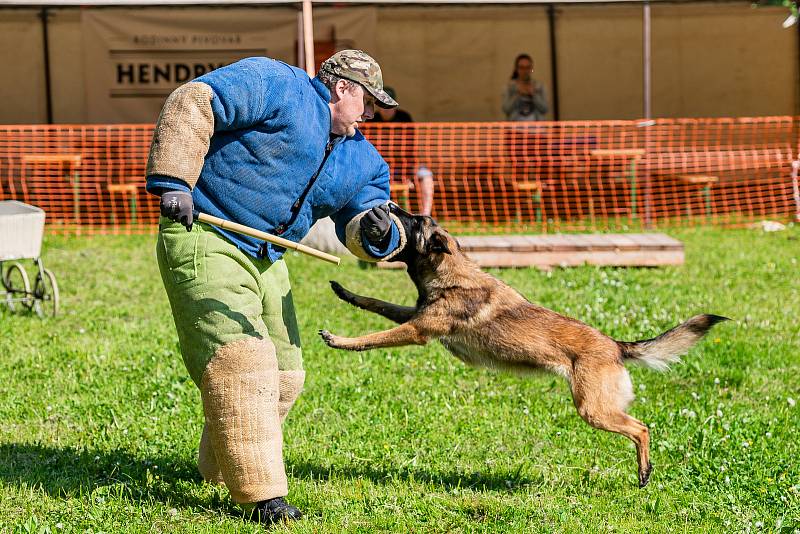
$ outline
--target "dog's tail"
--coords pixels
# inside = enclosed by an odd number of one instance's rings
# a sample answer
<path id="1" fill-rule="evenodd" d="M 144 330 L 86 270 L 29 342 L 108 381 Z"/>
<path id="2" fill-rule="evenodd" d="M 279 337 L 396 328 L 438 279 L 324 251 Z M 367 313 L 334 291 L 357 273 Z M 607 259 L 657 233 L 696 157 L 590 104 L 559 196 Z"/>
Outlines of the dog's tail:
<path id="1" fill-rule="evenodd" d="M 682 356 L 716 324 L 729 319 L 718 315 L 705 314 L 695 316 L 683 323 L 667 331 L 655 338 L 633 342 L 617 342 L 620 348 L 623 359 L 630 360 L 655 370 L 663 371 L 667 369 L 671 363 L 678 362 Z"/>

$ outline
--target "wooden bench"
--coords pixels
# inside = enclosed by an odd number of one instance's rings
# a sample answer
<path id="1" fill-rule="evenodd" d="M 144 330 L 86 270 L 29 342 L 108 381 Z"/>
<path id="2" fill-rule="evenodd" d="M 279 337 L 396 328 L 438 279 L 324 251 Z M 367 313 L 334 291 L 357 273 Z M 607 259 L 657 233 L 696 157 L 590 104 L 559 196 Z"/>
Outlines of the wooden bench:
<path id="1" fill-rule="evenodd" d="M 629 171 L 628 177 L 630 188 L 630 196 L 631 202 L 630 215 L 633 220 L 637 217 L 637 163 L 646 153 L 646 149 L 636 148 L 623 149 L 597 149 L 590 151 L 590 155 L 594 158 L 630 158 Z"/>
<path id="2" fill-rule="evenodd" d="M 537 223 L 542 223 L 542 197 L 543 185 L 540 181 L 536 180 L 534 181 L 512 181 L 511 183 L 514 190 L 525 193 L 530 194 L 535 207 L 535 219 Z M 516 219 L 518 223 L 521 222 L 521 205 L 517 202 Z"/>
<path id="3" fill-rule="evenodd" d="M 710 216 L 712 211 L 711 200 L 711 189 L 713 185 L 719 181 L 719 177 L 715 175 L 695 174 L 686 174 L 682 175 L 677 175 L 676 178 L 679 181 L 697 189 L 703 196 L 706 217 Z M 686 204 L 687 216 L 691 217 L 691 205 L 688 203 Z"/>

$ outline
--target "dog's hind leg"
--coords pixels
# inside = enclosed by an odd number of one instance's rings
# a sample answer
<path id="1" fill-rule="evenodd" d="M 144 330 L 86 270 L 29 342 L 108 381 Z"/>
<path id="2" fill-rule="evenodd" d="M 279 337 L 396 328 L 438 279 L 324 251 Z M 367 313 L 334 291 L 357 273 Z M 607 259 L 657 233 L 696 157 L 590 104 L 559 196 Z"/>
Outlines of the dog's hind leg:
<path id="1" fill-rule="evenodd" d="M 417 311 L 417 307 L 403 306 L 391 303 L 368 297 L 357 295 L 349 291 L 336 282 L 332 280 L 330 283 L 333 290 L 340 299 L 350 304 L 360 308 L 380 315 L 388 319 L 397 323 L 404 323 L 411 319 Z"/>
<path id="2" fill-rule="evenodd" d="M 625 412 L 628 405 L 634 398 L 631 381 L 626 369 L 620 365 L 607 365 L 600 367 L 576 366 L 572 379 L 573 400 L 580 416 L 593 427 L 621 434 L 634 442 L 637 452 L 639 486 L 643 487 L 648 483 L 652 468 L 649 457 L 649 430 L 643 423 Z"/>

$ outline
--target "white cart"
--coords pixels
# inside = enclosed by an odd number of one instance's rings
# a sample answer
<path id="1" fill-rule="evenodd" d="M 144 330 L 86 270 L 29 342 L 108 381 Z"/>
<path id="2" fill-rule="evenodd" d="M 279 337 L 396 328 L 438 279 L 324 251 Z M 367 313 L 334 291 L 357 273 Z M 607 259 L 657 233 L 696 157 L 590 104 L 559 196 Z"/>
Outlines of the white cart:
<path id="1" fill-rule="evenodd" d="M 6 294 L 0 293 L 0 303 L 3 298 L 11 311 L 20 310 L 33 310 L 41 317 L 57 315 L 59 308 L 59 292 L 55 275 L 44 266 L 40 256 L 45 217 L 45 212 L 40 208 L 17 201 L 0 201 L 0 278 Z M 22 263 L 16 260 L 33 260 L 38 270 L 32 288 L 28 276 Z"/>

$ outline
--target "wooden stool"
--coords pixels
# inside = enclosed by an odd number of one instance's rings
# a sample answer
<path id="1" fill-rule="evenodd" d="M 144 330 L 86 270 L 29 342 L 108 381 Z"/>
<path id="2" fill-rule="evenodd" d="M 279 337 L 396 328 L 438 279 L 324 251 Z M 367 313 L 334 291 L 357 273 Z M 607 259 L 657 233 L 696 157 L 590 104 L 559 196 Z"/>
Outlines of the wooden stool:
<path id="1" fill-rule="evenodd" d="M 719 177 L 714 175 L 703 175 L 699 174 L 695 175 L 690 174 L 688 175 L 679 175 L 675 177 L 680 181 L 687 184 L 692 187 L 696 187 L 702 194 L 704 201 L 706 218 L 711 216 L 711 186 L 719 181 Z M 691 206 L 688 202 L 686 208 L 687 212 L 687 216 L 691 217 Z"/>
<path id="2" fill-rule="evenodd" d="M 402 196 L 402 203 L 399 203 L 404 210 L 409 211 L 414 211 L 410 209 L 410 194 L 411 184 L 407 182 L 398 182 L 390 184 L 390 190 L 391 196 L 397 199 L 400 196 Z"/>
<path id="3" fill-rule="evenodd" d="M 635 219 L 637 216 L 637 183 L 636 168 L 638 160 L 642 158 L 646 153 L 645 149 L 635 148 L 627 149 L 595 149 L 590 151 L 590 155 L 595 158 L 610 157 L 625 157 L 630 158 L 629 179 L 631 194 L 631 218 Z"/>
<path id="4" fill-rule="evenodd" d="M 526 193 L 531 195 L 532 200 L 535 205 L 535 219 L 537 223 L 542 223 L 542 193 L 543 187 L 540 181 L 513 181 L 512 186 L 515 191 Z M 521 221 L 521 206 L 518 205 L 516 215 L 517 221 Z"/>
<path id="5" fill-rule="evenodd" d="M 122 195 L 123 199 L 128 198 L 130 203 L 131 221 L 134 225 L 137 221 L 137 204 L 138 184 L 132 183 L 114 183 L 108 184 L 107 188 L 112 197 L 111 207 L 112 206 L 111 220 L 112 224 L 116 224 L 116 212 L 113 200 L 114 194 L 118 194 Z"/>

